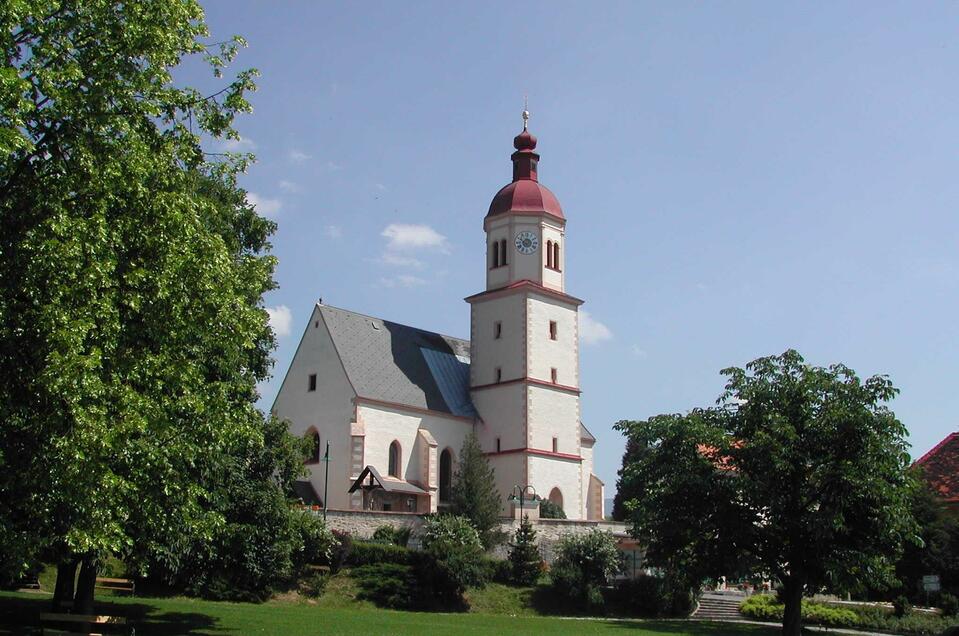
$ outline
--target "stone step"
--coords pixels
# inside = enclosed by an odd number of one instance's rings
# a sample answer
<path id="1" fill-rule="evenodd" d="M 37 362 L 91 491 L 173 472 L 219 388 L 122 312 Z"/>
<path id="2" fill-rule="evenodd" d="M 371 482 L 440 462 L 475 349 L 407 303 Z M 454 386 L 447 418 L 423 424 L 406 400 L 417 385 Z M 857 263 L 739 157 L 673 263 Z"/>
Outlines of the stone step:
<path id="1" fill-rule="evenodd" d="M 743 598 L 735 597 L 705 596 L 700 599 L 698 609 L 693 613 L 692 618 L 703 620 L 733 620 L 743 618 L 738 608 Z"/>

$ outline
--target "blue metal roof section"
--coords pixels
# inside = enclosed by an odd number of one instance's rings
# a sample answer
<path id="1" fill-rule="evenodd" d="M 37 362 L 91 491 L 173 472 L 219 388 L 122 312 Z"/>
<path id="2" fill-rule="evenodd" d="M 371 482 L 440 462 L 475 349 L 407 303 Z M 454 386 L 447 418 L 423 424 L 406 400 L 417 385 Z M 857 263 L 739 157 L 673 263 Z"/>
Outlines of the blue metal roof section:
<path id="1" fill-rule="evenodd" d="M 455 354 L 424 347 L 419 348 L 441 393 L 452 414 L 465 417 L 476 417 L 477 415 L 469 394 L 470 372 L 469 359 Z"/>

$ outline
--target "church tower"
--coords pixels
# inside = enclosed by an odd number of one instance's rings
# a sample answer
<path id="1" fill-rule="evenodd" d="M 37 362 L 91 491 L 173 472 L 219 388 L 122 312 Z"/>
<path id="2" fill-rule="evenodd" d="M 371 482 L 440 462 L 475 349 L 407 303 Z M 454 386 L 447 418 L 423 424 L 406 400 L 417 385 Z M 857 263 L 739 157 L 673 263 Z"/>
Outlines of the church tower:
<path id="1" fill-rule="evenodd" d="M 504 498 L 504 513 L 510 512 L 505 499 L 515 486 L 532 486 L 540 497 L 561 505 L 569 519 L 593 518 L 594 499 L 603 493 L 592 474 L 592 436 L 581 426 L 578 347 L 578 307 L 584 302 L 566 293 L 564 280 L 566 219 L 556 196 L 538 181 L 537 139 L 528 130 L 528 112 L 524 111 L 524 129 L 514 140 L 512 181 L 495 194 L 483 223 L 486 236 L 486 290 L 465 299 L 471 306 L 471 341 L 470 392 L 480 419 L 476 432 L 496 472 L 497 485 Z"/>

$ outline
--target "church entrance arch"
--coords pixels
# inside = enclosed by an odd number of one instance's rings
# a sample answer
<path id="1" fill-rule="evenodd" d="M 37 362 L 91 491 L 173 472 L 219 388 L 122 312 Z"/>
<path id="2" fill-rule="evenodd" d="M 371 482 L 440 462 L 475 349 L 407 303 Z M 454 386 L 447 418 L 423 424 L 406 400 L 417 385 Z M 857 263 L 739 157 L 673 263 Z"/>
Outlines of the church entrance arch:
<path id="1" fill-rule="evenodd" d="M 556 505 L 561 509 L 563 509 L 563 496 L 561 492 L 558 487 L 554 487 L 549 493 L 548 500 L 552 503 Z"/>
<path id="2" fill-rule="evenodd" d="M 444 503 L 450 502 L 451 497 L 451 491 L 453 455 L 451 449 L 446 449 L 440 454 L 439 469 L 439 502 Z"/>

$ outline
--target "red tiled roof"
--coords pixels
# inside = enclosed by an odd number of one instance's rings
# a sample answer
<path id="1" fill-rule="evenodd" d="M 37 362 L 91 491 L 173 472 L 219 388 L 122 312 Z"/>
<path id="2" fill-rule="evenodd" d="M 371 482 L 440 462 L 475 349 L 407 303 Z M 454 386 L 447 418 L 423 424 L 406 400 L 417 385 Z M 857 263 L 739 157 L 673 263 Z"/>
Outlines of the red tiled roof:
<path id="1" fill-rule="evenodd" d="M 959 502 L 959 432 L 954 432 L 949 435 L 924 455 L 917 460 L 913 465 L 922 468 L 921 473 L 923 478 L 933 489 L 940 496 L 946 501 L 953 502 Z"/>

